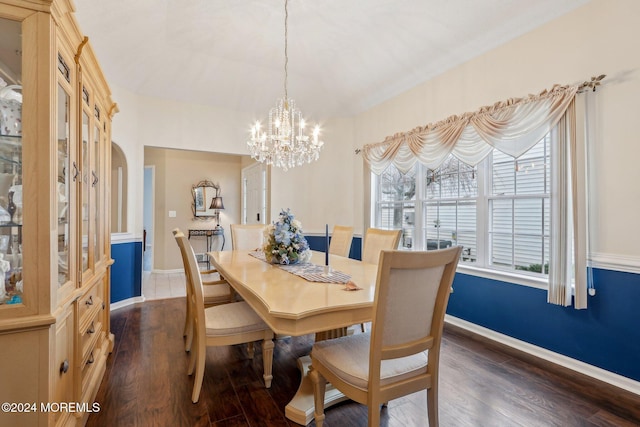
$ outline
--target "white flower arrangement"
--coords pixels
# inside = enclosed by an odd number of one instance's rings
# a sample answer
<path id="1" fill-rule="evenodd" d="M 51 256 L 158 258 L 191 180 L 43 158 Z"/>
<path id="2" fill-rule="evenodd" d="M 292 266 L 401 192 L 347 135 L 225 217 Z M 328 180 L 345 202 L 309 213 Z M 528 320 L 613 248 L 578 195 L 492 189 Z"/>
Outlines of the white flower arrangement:
<path id="1" fill-rule="evenodd" d="M 302 233 L 302 226 L 301 222 L 295 219 L 288 208 L 285 212 L 284 208 L 280 214 L 278 220 L 266 227 L 264 233 L 264 241 L 263 250 L 266 260 L 271 263 L 284 265 L 308 262 L 311 258 L 311 254 L 308 243 Z"/>

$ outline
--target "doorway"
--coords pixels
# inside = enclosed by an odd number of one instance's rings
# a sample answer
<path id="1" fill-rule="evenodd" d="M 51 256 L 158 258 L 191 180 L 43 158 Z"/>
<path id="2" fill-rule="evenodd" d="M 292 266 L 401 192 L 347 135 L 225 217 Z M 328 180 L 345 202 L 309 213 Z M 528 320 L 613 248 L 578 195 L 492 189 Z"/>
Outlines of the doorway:
<path id="1" fill-rule="evenodd" d="M 262 163 L 256 163 L 242 169 L 241 177 L 242 181 L 242 224 L 265 224 L 267 219 L 266 214 L 267 185 L 267 176 L 266 166 Z"/>
<path id="2" fill-rule="evenodd" d="M 154 206 L 155 166 L 144 166 L 144 181 L 143 185 L 144 189 L 143 202 L 143 271 L 148 272 L 152 271 L 153 267 L 153 252 Z"/>

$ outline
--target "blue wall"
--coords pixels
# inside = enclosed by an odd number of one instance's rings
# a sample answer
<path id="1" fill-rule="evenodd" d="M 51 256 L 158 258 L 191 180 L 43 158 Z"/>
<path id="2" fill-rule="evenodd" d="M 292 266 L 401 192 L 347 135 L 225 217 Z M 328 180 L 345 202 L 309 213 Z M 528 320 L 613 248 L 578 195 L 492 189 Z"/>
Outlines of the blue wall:
<path id="1" fill-rule="evenodd" d="M 325 240 L 325 236 L 314 236 L 304 235 L 311 249 L 315 251 L 324 252 L 326 245 Z M 361 255 L 362 241 L 361 237 L 354 236 L 352 242 L 351 249 L 349 254 L 349 258 L 361 260 Z"/>
<path id="2" fill-rule="evenodd" d="M 130 242 L 116 242 L 111 244 L 111 253 L 112 257 L 115 261 L 111 269 L 111 303 L 122 301 L 131 298 L 141 296 L 142 276 L 142 241 Z M 324 236 L 305 236 L 313 250 L 324 251 Z M 356 259 L 361 259 L 361 237 L 354 237 L 351 248 L 350 257 Z"/>
<path id="3" fill-rule="evenodd" d="M 581 310 L 548 304 L 545 290 L 459 273 L 454 277 L 454 293 L 450 297 L 447 313 L 451 315 L 509 336 L 629 378 L 640 382 L 640 278 L 640 274 L 601 269 L 594 269 L 593 273 L 596 295 L 588 299 L 589 309 Z M 111 303 L 141 295 L 142 263 L 142 242 L 112 243 L 112 257 L 115 261 L 111 275 Z M 305 236 L 312 250 L 325 251 L 324 236 Z M 353 237 L 350 258 L 361 259 L 361 237 Z"/>
<path id="4" fill-rule="evenodd" d="M 580 310 L 548 304 L 545 290 L 457 273 L 454 282 L 454 292 L 450 297 L 447 313 L 454 316 L 520 340 L 584 362 L 640 382 L 640 275 L 603 269 L 593 269 L 594 282 L 597 293 L 588 299 L 589 309 Z"/>
<path id="5" fill-rule="evenodd" d="M 113 303 L 135 297 L 141 296 L 142 272 L 142 241 L 133 242 L 113 243 L 111 246 L 111 255 L 115 262 L 111 268 L 111 293 L 110 302 Z"/>

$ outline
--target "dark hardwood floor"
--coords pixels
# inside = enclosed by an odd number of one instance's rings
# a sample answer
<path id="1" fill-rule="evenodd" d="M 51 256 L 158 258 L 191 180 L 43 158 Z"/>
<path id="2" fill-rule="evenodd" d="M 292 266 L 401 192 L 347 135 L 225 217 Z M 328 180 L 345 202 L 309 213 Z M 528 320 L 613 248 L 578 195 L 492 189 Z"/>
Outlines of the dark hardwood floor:
<path id="1" fill-rule="evenodd" d="M 277 340 L 274 353 L 273 381 L 271 389 L 265 389 L 262 378 L 262 360 L 259 343 L 253 360 L 247 359 L 246 346 L 209 348 L 201 397 L 197 405 L 190 401 L 193 379 L 186 374 L 188 357 L 183 345 L 184 298 L 147 302 L 115 311 L 111 316 L 112 330 L 116 338 L 114 350 L 109 358 L 105 377 L 96 397 L 101 406 L 101 411 L 90 415 L 87 426 L 208 426 L 225 427 L 248 426 L 297 426 L 284 417 L 284 408 L 297 389 L 300 375 L 295 362 L 298 357 L 309 353 L 313 342 L 311 336 L 293 337 Z M 482 426 L 640 426 L 640 397 L 538 360 L 447 326 L 444 336 L 441 354 L 439 407 L 441 427 Z M 382 411 L 381 426 L 398 427 L 426 426 L 426 392 L 422 391 L 390 402 Z M 367 408 L 352 401 L 327 409 L 325 426 L 367 426 Z"/>

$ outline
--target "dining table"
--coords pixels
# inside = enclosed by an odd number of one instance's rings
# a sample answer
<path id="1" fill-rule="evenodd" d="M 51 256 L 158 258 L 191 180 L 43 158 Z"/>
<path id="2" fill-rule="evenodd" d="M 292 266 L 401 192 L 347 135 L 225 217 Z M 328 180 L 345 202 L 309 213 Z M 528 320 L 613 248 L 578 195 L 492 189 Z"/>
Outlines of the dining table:
<path id="1" fill-rule="evenodd" d="M 310 265 L 323 273 L 304 277 L 289 271 L 284 267 L 266 262 L 259 251 L 234 250 L 208 252 L 211 264 L 233 288 L 255 311 L 276 334 L 286 336 L 300 336 L 314 333 L 317 340 L 334 338 L 348 333 L 348 327 L 372 321 L 373 306 L 378 266 L 352 259 L 335 255 L 329 255 L 329 268 L 325 268 L 326 262 L 325 253 L 312 251 Z M 312 383 L 307 374 L 311 363 L 310 356 L 304 356 L 297 360 L 302 375 L 300 385 L 295 395 L 285 408 L 285 417 L 299 424 L 306 425 L 313 421 L 314 405 Z M 328 384 L 325 396 L 325 408 L 347 398 Z"/>

